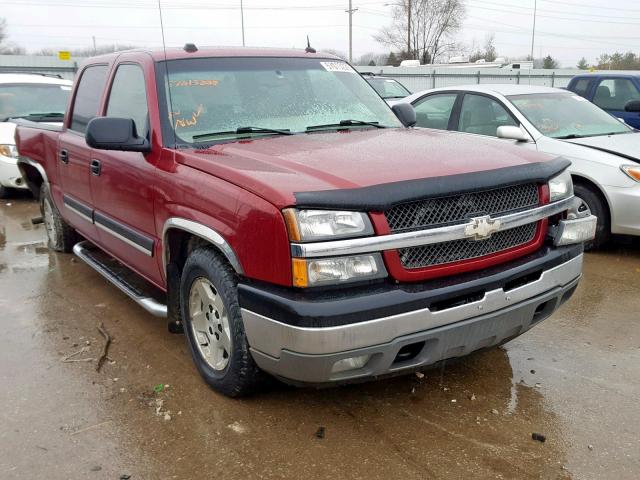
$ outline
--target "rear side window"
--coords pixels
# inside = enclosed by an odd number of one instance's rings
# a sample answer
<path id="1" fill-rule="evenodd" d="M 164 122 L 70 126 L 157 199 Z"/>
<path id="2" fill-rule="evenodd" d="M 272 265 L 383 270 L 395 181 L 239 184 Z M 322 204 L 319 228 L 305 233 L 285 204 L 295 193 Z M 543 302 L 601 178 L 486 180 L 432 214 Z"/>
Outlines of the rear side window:
<path id="1" fill-rule="evenodd" d="M 606 110 L 613 110 L 624 111 L 626 104 L 630 101 L 640 99 L 640 94 L 632 81 L 628 79 L 605 79 L 600 82 L 597 88 L 593 103 Z"/>
<path id="2" fill-rule="evenodd" d="M 424 98 L 415 103 L 414 106 L 416 112 L 417 126 L 422 127 L 446 130 L 448 127 L 449 120 L 458 94 L 436 94 Z"/>
<path id="3" fill-rule="evenodd" d="M 76 93 L 73 109 L 70 129 L 80 133 L 84 133 L 88 122 L 97 115 L 101 97 L 106 82 L 107 68 L 106 64 L 87 67 L 82 74 Z"/>
<path id="4" fill-rule="evenodd" d="M 130 118 L 134 120 L 138 135 L 144 137 L 148 132 L 148 111 L 145 81 L 142 69 L 138 65 L 130 64 L 123 64 L 118 67 L 112 85 L 107 108 L 107 116 L 112 117 Z"/>
<path id="5" fill-rule="evenodd" d="M 575 84 L 573 90 L 575 93 L 583 97 L 586 97 L 587 93 L 590 83 L 591 79 L 579 79 Z"/>

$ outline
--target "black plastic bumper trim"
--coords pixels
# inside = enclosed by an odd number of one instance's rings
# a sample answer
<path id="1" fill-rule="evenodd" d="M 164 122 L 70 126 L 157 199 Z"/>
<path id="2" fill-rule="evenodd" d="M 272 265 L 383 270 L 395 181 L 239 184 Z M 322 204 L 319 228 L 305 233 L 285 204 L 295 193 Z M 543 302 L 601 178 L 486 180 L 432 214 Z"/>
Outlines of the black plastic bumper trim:
<path id="1" fill-rule="evenodd" d="M 454 301 L 466 295 L 474 295 L 516 283 L 520 279 L 569 261 L 584 252 L 582 245 L 578 244 L 561 248 L 545 247 L 534 253 L 516 260 L 480 271 L 414 284 L 394 284 L 389 281 L 378 284 L 317 292 L 299 290 L 260 283 L 244 281 L 238 284 L 239 304 L 243 308 L 286 324 L 300 327 L 317 328 L 346 325 L 425 308 L 449 301 Z"/>

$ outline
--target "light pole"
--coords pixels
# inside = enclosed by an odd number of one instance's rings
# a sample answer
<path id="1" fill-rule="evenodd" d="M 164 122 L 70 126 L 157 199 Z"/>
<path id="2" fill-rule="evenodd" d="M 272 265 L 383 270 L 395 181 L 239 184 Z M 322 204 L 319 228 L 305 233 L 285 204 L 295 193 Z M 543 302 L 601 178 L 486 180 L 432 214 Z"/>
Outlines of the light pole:
<path id="1" fill-rule="evenodd" d="M 244 48 L 245 44 L 245 40 L 244 21 L 243 2 L 243 0 L 240 0 L 241 19 L 242 39 L 242 45 Z"/>
<path id="2" fill-rule="evenodd" d="M 534 6 L 533 27 L 532 31 L 531 50 L 531 55 L 530 55 L 532 63 L 533 68 L 534 54 L 535 30 L 536 26 L 537 4 L 537 0 L 534 0 Z"/>
<path id="3" fill-rule="evenodd" d="M 349 7 L 346 11 L 349 15 L 349 61 L 351 64 L 352 60 L 352 17 L 354 12 L 358 10 L 357 8 L 353 8 L 352 5 L 352 0 L 349 0 Z"/>
<path id="4" fill-rule="evenodd" d="M 411 56 L 411 21 L 412 11 L 411 13 L 412 5 L 412 0 L 407 0 L 406 10 L 407 12 L 407 55 Z M 390 6 L 405 7 L 405 4 L 393 3 L 386 3 L 382 6 Z"/>

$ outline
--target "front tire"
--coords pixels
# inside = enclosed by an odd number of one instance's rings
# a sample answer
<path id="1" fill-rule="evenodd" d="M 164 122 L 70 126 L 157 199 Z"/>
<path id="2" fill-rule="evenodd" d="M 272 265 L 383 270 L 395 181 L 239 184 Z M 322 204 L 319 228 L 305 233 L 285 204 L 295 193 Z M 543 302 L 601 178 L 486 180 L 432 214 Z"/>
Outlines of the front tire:
<path id="1" fill-rule="evenodd" d="M 47 235 L 49 248 L 55 251 L 66 253 L 72 252 L 73 247 L 78 240 L 78 236 L 74 229 L 68 224 L 64 220 L 52 200 L 50 191 L 46 183 L 42 183 L 40 190 L 40 208 Z"/>
<path id="2" fill-rule="evenodd" d="M 239 397 L 255 392 L 263 382 L 265 375 L 256 365 L 251 355 L 244 330 L 237 294 L 237 279 L 234 272 L 227 263 L 213 248 L 201 247 L 193 251 L 189 256 L 183 269 L 180 287 L 180 301 L 185 334 L 193 359 L 200 374 L 208 385 L 218 392 L 230 397 Z"/>
<path id="3" fill-rule="evenodd" d="M 591 188 L 580 183 L 574 184 L 574 194 L 581 202 L 579 209 L 579 213 L 591 213 L 597 217 L 597 221 L 595 238 L 590 242 L 585 243 L 585 250 L 597 249 L 605 245 L 609 240 L 611 235 L 610 228 L 610 222 L 609 213 L 603 199 L 600 194 L 596 192 Z"/>

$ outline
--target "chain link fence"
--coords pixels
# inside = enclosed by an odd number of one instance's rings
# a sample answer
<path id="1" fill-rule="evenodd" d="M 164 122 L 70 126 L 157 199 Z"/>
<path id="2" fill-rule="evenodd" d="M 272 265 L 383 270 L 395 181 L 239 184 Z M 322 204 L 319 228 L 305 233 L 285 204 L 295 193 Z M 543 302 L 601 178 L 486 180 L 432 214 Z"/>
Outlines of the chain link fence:
<path id="1" fill-rule="evenodd" d="M 560 88 L 566 87 L 573 76 L 584 72 L 569 70 L 534 70 L 472 69 L 450 68 L 430 69 L 422 67 L 411 68 L 393 67 L 356 67 L 361 73 L 370 72 L 377 75 L 395 79 L 400 82 L 413 92 L 434 88 L 475 84 L 518 84 L 544 86 Z"/>

